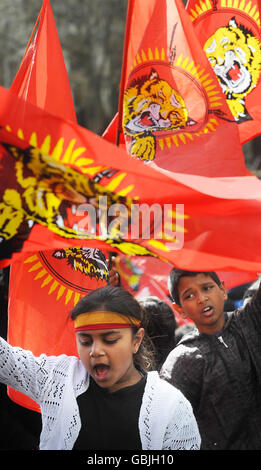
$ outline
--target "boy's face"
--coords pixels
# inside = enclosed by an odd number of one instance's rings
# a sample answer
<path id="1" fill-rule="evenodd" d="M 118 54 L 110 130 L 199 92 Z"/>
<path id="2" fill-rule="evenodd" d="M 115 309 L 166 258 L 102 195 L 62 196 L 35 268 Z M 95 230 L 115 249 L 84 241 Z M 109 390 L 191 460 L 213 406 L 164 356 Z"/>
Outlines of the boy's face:
<path id="1" fill-rule="evenodd" d="M 180 301 L 180 306 L 175 305 L 175 306 L 183 318 L 189 317 L 195 324 L 200 332 L 210 334 L 214 334 L 221 330 L 224 324 L 224 303 L 227 298 L 227 294 L 223 282 L 219 287 L 216 283 L 210 276 L 203 273 L 201 273 L 194 276 L 182 277 L 179 279 L 178 289 Z"/>

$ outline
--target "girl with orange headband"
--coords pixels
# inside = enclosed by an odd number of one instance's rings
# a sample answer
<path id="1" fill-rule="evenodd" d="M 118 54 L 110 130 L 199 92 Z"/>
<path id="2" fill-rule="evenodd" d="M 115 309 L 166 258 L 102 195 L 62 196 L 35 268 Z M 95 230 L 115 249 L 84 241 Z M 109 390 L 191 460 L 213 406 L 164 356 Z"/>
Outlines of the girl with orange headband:
<path id="1" fill-rule="evenodd" d="M 42 430 L 40 440 L 40 450 L 124 450 L 199 449 L 201 441 L 196 421 L 190 404 L 181 392 L 168 383 L 159 378 L 158 372 L 151 370 L 152 364 L 151 358 L 146 349 L 145 333 L 142 324 L 142 309 L 138 301 L 125 289 L 108 285 L 92 292 L 78 303 L 71 313 L 74 326 L 79 357 L 71 357 L 64 355 L 56 357 L 48 357 L 44 354 L 37 358 L 31 352 L 10 346 L 0 338 L 0 380 L 28 395 L 41 406 L 42 418 Z"/>

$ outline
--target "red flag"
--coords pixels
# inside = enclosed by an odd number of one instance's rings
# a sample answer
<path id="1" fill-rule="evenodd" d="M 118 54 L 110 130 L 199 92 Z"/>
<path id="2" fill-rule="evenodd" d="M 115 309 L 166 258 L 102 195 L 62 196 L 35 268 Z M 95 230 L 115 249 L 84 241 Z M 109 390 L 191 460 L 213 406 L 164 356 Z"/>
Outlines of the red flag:
<path id="1" fill-rule="evenodd" d="M 83 294 L 106 283 L 108 276 L 104 254 L 90 243 L 90 247 L 82 247 L 64 248 L 27 254 L 20 257 L 18 262 L 12 264 L 10 273 L 9 292 L 9 318 L 8 337 L 10 342 L 31 350 L 36 354 L 43 351 L 48 354 L 75 353 L 75 344 L 73 332 L 67 326 L 66 320 L 74 302 Z M 53 15 L 49 1 L 44 0 L 43 5 L 27 48 L 25 55 L 11 88 L 12 92 L 27 101 L 57 116 L 76 122 L 71 91 Z M 8 392 L 10 398 L 24 406 L 38 410 L 38 406 L 27 397 L 10 388 Z M 50 332 L 50 321 L 53 325 Z M 26 116 L 24 108 L 22 116 Z M 51 315 L 55 311 L 55 318 Z M 47 291 L 42 286 L 48 287 Z M 33 282 L 35 278 L 39 282 Z M 102 251 L 107 254 L 107 250 Z"/>
<path id="2" fill-rule="evenodd" d="M 150 2 L 129 1 L 127 15 L 121 84 L 119 104 L 119 111 L 103 134 L 105 139 L 125 148 L 124 135 L 121 124 L 124 113 L 124 93 L 126 93 L 127 83 L 137 76 L 140 83 L 151 58 L 151 68 L 165 59 L 165 66 L 173 67 L 172 60 L 177 52 L 177 45 L 175 41 L 176 29 L 169 41 L 169 65 L 167 61 L 167 55 L 168 46 L 162 47 L 171 29 L 171 21 L 175 8 L 175 2 Z M 203 158 L 207 152 L 201 140 L 200 147 L 201 158 L 197 156 L 195 160 L 191 158 L 191 148 L 188 141 L 189 133 L 183 134 L 174 133 L 175 144 L 179 143 L 179 148 L 174 150 L 171 136 L 168 141 L 168 146 L 172 152 L 172 160 L 168 159 L 167 169 L 187 171 L 195 174 L 200 173 L 205 174 L 206 168 Z M 199 64 L 206 64 L 205 59 L 202 59 L 202 51 L 198 52 L 198 42 L 189 25 L 181 4 L 177 2 L 177 11 L 174 15 L 178 17 L 184 34 L 182 45 L 185 49 L 190 47 L 190 55 L 195 48 L 193 59 L 196 57 L 197 70 L 200 78 Z M 223 142 L 219 135 L 219 142 L 213 140 L 213 135 L 207 129 L 206 140 L 212 140 L 212 147 L 210 168 L 218 177 L 220 169 L 216 165 L 216 161 L 224 162 L 224 167 L 220 172 L 229 171 L 224 161 Z M 203 75 L 210 104 L 215 103 L 217 95 L 216 89 L 217 81 L 210 83 L 211 76 L 206 77 L 204 72 Z M 177 166 L 175 158 L 179 158 L 181 147 L 186 151 L 186 163 L 189 169 Z M 149 283 L 150 270 L 146 265 L 156 261 L 158 267 L 159 260 L 146 260 L 140 282 L 145 279 Z M 180 61 L 186 73 L 191 73 L 196 65 L 183 57 L 184 61 Z M 198 258 L 193 256 L 193 251 L 189 255 L 188 269 L 194 260 L 198 263 Z M 137 258 L 131 262 L 138 266 L 142 263 L 141 258 Z M 149 110 L 144 111 L 144 122 L 149 119 Z M 126 281 L 126 285 L 136 277 L 130 274 Z M 230 135 L 225 143 L 225 148 L 228 148 L 231 142 Z M 168 151 L 167 146 L 163 147 L 163 139 L 161 139 L 162 153 Z M 241 155 L 238 161 L 240 166 L 242 162 L 242 153 L 240 148 L 237 155 Z M 130 94 L 131 108 L 136 97 Z M 160 159 L 156 153 L 155 161 L 160 166 Z M 172 259 L 180 259 L 176 251 Z M 236 137 L 235 125 L 233 130 Z M 203 159 L 204 167 L 201 167 Z M 250 274 L 244 273 L 245 277 Z M 177 68 L 177 63 L 173 66 Z M 191 139 L 193 134 L 189 134 Z M 175 75 L 173 70 L 173 79 Z M 154 104 L 156 106 L 156 97 Z M 235 272 L 232 277 L 235 278 Z"/>
<path id="3" fill-rule="evenodd" d="M 22 62 L 10 89 L 14 93 L 25 100 L 37 106 L 63 118 L 76 122 L 76 118 L 70 86 L 63 55 L 59 39 L 51 6 L 48 0 L 43 0 L 43 4 L 27 47 Z"/>
<path id="4" fill-rule="evenodd" d="M 146 283 L 142 281 L 144 274 L 149 277 L 152 277 L 155 282 L 161 289 L 165 295 L 169 295 L 168 282 L 168 277 L 173 266 L 173 264 L 163 261 L 153 257 L 146 257 L 142 256 L 138 257 L 124 257 L 119 254 L 117 262 L 117 268 L 122 275 L 121 276 L 122 281 L 127 288 L 133 292 L 131 293 L 141 296 L 142 289 L 145 288 Z M 225 281 L 225 285 L 227 289 L 235 288 L 233 287 L 256 280 L 258 276 L 257 273 L 234 271 L 218 271 L 218 275 Z"/>
<path id="5" fill-rule="evenodd" d="M 260 77 L 261 61 L 261 55 L 260 44 L 261 40 L 260 21 L 260 0 L 245 0 L 241 1 L 233 0 L 188 0 L 187 9 L 198 38 L 220 83 L 224 95 L 234 118 L 238 125 L 241 143 L 242 144 L 261 134 L 261 81 Z"/>
<path id="6" fill-rule="evenodd" d="M 83 258 L 81 247 L 88 241 L 88 247 L 113 249 L 128 254 L 156 256 L 186 269 L 205 270 L 219 270 L 223 269 L 261 272 L 261 254 L 259 249 L 261 237 L 261 227 L 256 222 L 261 216 L 261 182 L 254 177 L 208 178 L 164 172 L 148 167 L 144 174 L 144 164 L 130 157 L 122 150 L 75 124 L 58 118 L 28 104 L 21 103 L 28 118 L 24 121 L 19 110 L 20 100 L 0 87 L 1 106 L 0 111 L 0 227 L 1 269 L 26 252 L 25 264 L 26 276 L 21 262 L 17 269 L 22 269 L 26 285 L 31 289 L 35 286 L 39 301 L 48 296 L 50 302 L 44 301 L 44 305 L 60 301 L 60 308 L 55 309 L 59 319 L 50 336 L 52 348 L 61 347 L 61 352 L 71 351 L 73 338 L 65 316 L 64 299 L 77 299 L 81 293 L 81 284 L 74 282 L 75 287 L 70 289 L 65 279 L 61 280 L 53 269 L 49 273 L 46 267 L 54 263 L 43 265 L 36 252 L 49 249 L 60 253 L 57 262 L 68 260 L 71 247 L 78 247 Z M 140 228 L 136 231 L 136 221 L 131 219 L 126 233 L 117 231 L 97 233 L 74 228 L 74 222 L 85 222 L 85 215 L 74 214 L 73 205 L 83 201 L 95 208 L 98 197 L 108 196 L 110 210 L 114 203 L 122 204 L 128 215 L 133 203 L 147 203 L 146 215 L 155 202 L 164 212 L 164 231 L 159 217 L 155 217 L 158 224 L 153 233 L 153 224 L 145 235 Z M 30 348 L 37 354 L 42 346 L 42 351 L 52 354 L 53 350 L 39 338 L 34 346 L 28 325 L 33 324 L 33 331 L 38 331 L 34 321 L 38 317 L 30 315 L 22 324 L 17 323 L 19 312 L 24 312 L 24 282 L 14 284 L 11 271 L 11 302 L 14 308 L 10 311 L 9 342 L 21 346 L 21 334 L 28 340 L 27 329 L 30 337 Z M 35 404 L 23 396 L 16 396 L 15 401 L 36 410 Z M 28 293 L 32 307 L 36 300 L 31 291 Z M 64 344 L 57 343 L 62 329 Z M 102 228 L 106 227 L 103 220 L 98 219 L 98 227 L 102 221 Z M 61 248 L 68 248 L 61 256 Z M 176 208 L 184 208 L 184 214 Z M 32 282 L 28 282 L 28 276 L 32 276 Z M 14 391 L 9 394 L 14 400 Z M 58 315 L 61 308 L 64 315 Z M 161 189 L 156 194 L 155 187 Z M 134 228 L 134 235 L 129 233 Z"/>
<path id="7" fill-rule="evenodd" d="M 237 126 L 229 109 L 216 77 L 198 40 L 191 21 L 180 0 L 163 2 L 159 0 L 130 0 L 127 17 L 119 104 L 118 131 L 124 133 L 127 150 L 132 156 L 171 171 L 209 176 L 237 176 L 246 174 L 244 158 L 240 144 Z M 105 136 L 110 136 L 115 127 L 113 123 L 106 131 Z"/>
<path id="8" fill-rule="evenodd" d="M 211 265 L 213 269 L 237 269 L 245 271 L 259 272 L 261 257 L 259 252 L 261 228 L 257 222 L 260 217 L 260 194 L 261 182 L 253 176 L 212 178 L 168 172 L 148 165 L 144 173 L 144 163 L 130 157 L 127 153 L 82 127 L 47 113 L 27 103 L 21 102 L 28 118 L 24 121 L 19 110 L 20 99 L 0 87 L 0 143 L 1 147 L 0 174 L 0 204 L 1 268 L 19 257 L 18 253 L 85 245 L 118 250 L 126 254 L 156 255 L 175 264 L 207 270 Z M 73 206 L 84 203 L 98 210 L 97 218 L 86 227 L 86 212 L 73 210 Z M 109 209 L 119 210 L 117 203 L 121 204 L 125 223 L 121 225 L 121 220 L 109 213 Z M 98 204 L 103 196 L 107 197 L 105 210 Z M 140 210 L 143 203 L 147 204 L 143 214 Z M 145 224 L 138 224 L 144 218 Z M 146 217 L 150 214 L 149 224 Z"/>
<path id="9" fill-rule="evenodd" d="M 51 354 L 68 353 L 75 353 L 74 336 L 65 321 L 74 302 L 83 294 L 106 283 L 108 276 L 105 257 L 101 251 L 91 245 L 90 247 L 79 247 L 59 249 L 21 256 L 18 263 L 13 263 L 11 267 L 9 287 L 9 322 L 8 333 L 9 341 L 36 353 L 44 351 Z M 52 11 L 49 0 L 44 1 L 20 67 L 11 87 L 11 91 L 25 100 L 57 116 L 76 122 L 74 107 L 67 73 Z M 9 388 L 9 395 L 14 401 L 34 409 L 38 409 L 37 405 L 28 398 Z M 36 266 L 41 266 L 40 272 L 35 273 Z M 21 114 L 26 120 L 25 108 Z M 34 283 L 34 274 L 39 281 Z M 55 318 L 51 318 L 52 312 L 55 312 Z M 43 286 L 48 286 L 47 293 Z M 52 319 L 52 327 L 50 332 L 50 323 Z"/>
<path id="10" fill-rule="evenodd" d="M 143 240 L 139 232 L 137 240 L 132 241 L 119 239 L 105 240 L 89 236 L 87 237 L 73 229 L 74 216 L 71 204 L 88 200 L 85 193 L 88 189 L 88 180 L 94 182 L 97 193 L 101 182 L 100 194 L 117 195 L 116 201 L 126 202 L 125 195 L 151 203 L 158 200 L 154 195 L 155 181 L 161 187 L 160 204 L 172 201 L 175 196 L 180 197 L 187 188 L 181 184 L 174 188 L 173 179 L 148 169 L 144 178 L 144 170 L 118 151 L 114 157 L 114 148 L 105 145 L 92 135 L 85 132 L 77 126 L 71 126 L 67 123 L 24 104 L 23 113 L 18 113 L 21 102 L 9 101 L 11 97 L 5 97 L 17 114 L 18 118 L 9 110 L 8 121 L 4 120 L 8 135 L 3 131 L 1 135 L 5 150 L 2 156 L 4 163 L 8 162 L 16 170 L 12 188 L 4 188 L 2 207 L 2 227 L 4 238 L 7 234 L 6 228 L 12 230 L 8 245 L 2 246 L 6 256 L 6 246 L 10 249 L 12 257 L 13 248 L 36 252 L 26 254 L 17 265 L 13 265 L 11 271 L 9 321 L 9 342 L 31 349 L 36 354 L 44 351 L 50 354 L 75 353 L 71 327 L 66 322 L 68 310 L 86 290 L 86 273 L 96 272 L 94 279 L 95 287 L 105 280 L 101 276 L 100 259 L 97 267 L 87 254 L 87 248 L 76 245 L 79 240 L 72 238 L 81 236 L 80 246 L 88 240 L 88 246 L 102 248 L 111 246 L 128 253 L 155 254 L 168 258 L 170 254 L 166 244 L 166 239 Z M 73 120 L 72 115 L 66 115 L 63 106 L 65 99 L 59 105 L 56 101 L 42 100 L 43 96 L 40 92 L 40 101 L 36 101 L 38 85 L 36 79 L 29 83 L 30 74 L 24 73 L 25 67 L 22 63 L 20 77 L 24 75 L 25 82 L 16 78 L 17 89 L 26 90 L 22 97 L 58 116 Z M 42 67 L 45 58 L 47 65 L 51 63 L 46 59 L 52 51 L 51 48 L 46 56 L 36 53 L 43 50 L 39 45 L 46 30 L 41 24 L 46 24 L 43 18 L 49 10 L 49 2 L 44 2 L 42 12 L 43 13 L 31 52 L 34 57 L 40 57 L 37 77 L 40 71 L 45 74 L 46 82 L 50 87 L 46 93 L 56 98 L 53 86 L 60 82 L 60 76 L 65 73 L 61 67 L 57 72 L 56 81 L 52 81 L 52 68 Z M 16 400 L 25 406 L 36 407 L 25 398 L 16 396 Z M 38 314 L 40 306 L 44 305 L 50 314 L 48 318 Z M 48 211 L 43 215 L 40 208 L 46 204 L 53 217 L 48 219 Z M 23 234 L 29 238 L 19 246 L 15 244 Z M 46 335 L 52 321 L 52 330 L 47 343 Z M 41 324 L 41 334 L 32 336 L 32 332 L 38 331 Z M 195 229 L 192 223 L 192 231 L 189 235 L 189 239 L 194 236 Z M 79 172 L 78 179 L 73 170 L 72 163 Z M 50 316 L 55 310 L 57 317 L 57 322 Z M 75 273 L 72 269 L 72 265 L 80 267 Z M 184 196 L 191 201 L 192 192 Z M 153 283 L 154 288 L 159 293 L 160 287 Z M 12 232 L 15 223 L 19 232 Z M 28 177 L 34 183 L 27 186 Z M 27 71 L 35 65 L 32 60 Z M 44 174 L 45 178 L 44 182 L 38 177 Z M 42 250 L 54 246 L 49 252 Z M 21 203 L 21 207 L 16 207 L 17 200 Z M 42 230 L 44 225 L 51 231 Z M 30 315 L 28 315 L 28 302 L 30 306 Z M 31 60 L 29 55 L 24 64 Z M 97 263 L 97 256 L 91 258 Z M 122 167 L 119 163 L 118 159 L 122 159 Z M 43 156 L 52 156 L 50 160 Z M 88 252 L 95 252 L 90 247 Z M 28 88 L 23 84 L 27 81 Z M 4 165 L 5 171 L 9 165 Z M 26 283 L 26 289 L 21 288 Z M 13 160 L 8 159 L 12 154 Z M 17 134 L 22 140 L 17 139 Z M 16 280 L 22 279 L 23 283 Z M 3 95 L 3 107 L 5 102 Z"/>
<path id="11" fill-rule="evenodd" d="M 118 113 L 116 113 L 116 114 L 105 130 L 102 135 L 103 138 L 112 143 L 115 144 L 119 145 L 120 144 L 117 140 L 118 119 Z M 121 144 L 122 142 L 124 149 L 125 147 L 125 142 L 123 134 L 119 134 L 119 138 L 121 137 Z"/>
<path id="12" fill-rule="evenodd" d="M 33 351 L 36 356 L 42 353 L 58 355 L 62 354 L 77 355 L 74 332 L 72 322 L 68 319 L 70 311 L 81 298 L 95 288 L 102 287 L 108 278 L 108 273 L 105 256 L 98 248 L 74 247 L 73 248 L 42 251 L 32 254 L 28 254 L 11 266 L 10 277 L 8 323 L 8 341 L 12 344 Z M 12 400 L 21 405 L 39 412 L 39 406 L 27 396 L 8 387 L 8 395 Z"/>
<path id="13" fill-rule="evenodd" d="M 130 157 L 122 150 L 77 125 L 58 118 L 22 101 L 4 89 L 0 88 L 0 147 L 1 151 L 0 172 L 0 227 L 2 268 L 9 263 L 8 254 L 12 260 L 20 253 L 35 252 L 42 250 L 67 248 L 81 246 L 88 240 L 88 246 L 119 250 L 127 254 L 152 254 L 188 269 L 224 269 L 261 272 L 261 254 L 259 249 L 261 237 L 261 228 L 256 222 L 261 216 L 261 182 L 254 177 L 222 178 L 206 178 L 190 175 L 166 174 L 149 166 L 144 174 L 144 164 Z M 110 206 L 120 201 L 129 210 L 131 202 L 148 203 L 147 211 L 156 202 L 164 209 L 169 204 L 166 232 L 157 226 L 155 236 L 149 230 L 148 237 L 143 237 L 142 231 L 138 231 L 135 239 L 129 238 L 129 232 L 112 236 L 96 236 L 96 232 L 81 232 L 73 227 L 75 220 L 82 221 L 84 215 L 73 217 L 72 205 L 77 201 L 89 203 L 99 195 L 108 195 Z M 42 295 L 55 296 L 55 301 L 63 303 L 65 298 L 64 288 L 70 293 L 67 286 L 34 259 L 27 255 L 28 276 L 33 276 L 33 283 L 41 283 Z M 13 296 L 19 304 L 14 311 L 14 315 L 19 315 L 18 310 L 23 311 L 17 291 Z M 67 335 L 66 318 L 62 317 L 60 326 Z M 24 121 L 19 110 L 20 101 L 28 119 Z M 177 205 L 184 206 L 184 216 L 175 209 Z M 54 348 L 57 341 L 51 341 Z M 156 194 L 155 187 L 161 188 Z M 255 227 L 252 233 L 249 227 Z"/>
<path id="14" fill-rule="evenodd" d="M 68 334 L 68 329 L 65 322 L 72 304 L 67 298 L 67 302 L 57 301 L 55 296 L 50 295 L 41 289 L 41 283 L 32 282 L 34 278 L 29 268 L 34 269 L 35 263 L 27 265 L 30 256 L 26 255 L 16 263 L 12 264 L 10 272 L 9 289 L 8 324 L 8 333 L 9 341 L 30 350 L 51 352 L 56 348 L 57 353 L 64 352 L 69 353 L 74 351 L 74 337 Z M 48 0 L 43 0 L 43 4 L 18 71 L 10 89 L 14 93 L 25 100 L 60 117 L 76 122 L 76 118 L 70 86 L 59 39 L 51 6 Z M 88 249 L 80 248 L 70 249 L 70 256 L 66 250 L 57 250 L 52 253 L 61 254 L 60 262 L 55 264 L 55 258 L 48 251 L 34 254 L 30 258 L 39 257 L 39 264 L 44 259 L 49 261 L 43 266 L 43 270 L 49 269 L 49 275 L 55 274 L 60 284 L 60 293 L 62 289 L 71 293 L 72 300 L 85 292 L 106 282 L 106 277 L 102 270 L 100 274 L 100 280 L 90 275 L 90 267 L 95 268 L 91 261 L 94 257 L 87 254 L 95 252 L 94 248 Z M 9 397 L 16 402 L 28 407 L 38 410 L 38 406 L 27 397 L 8 387 Z M 67 265 L 69 255 L 69 260 L 74 259 L 81 265 L 85 259 L 86 264 L 81 274 L 71 267 L 70 272 L 70 284 L 68 280 Z M 52 318 L 52 328 L 50 328 L 50 319 L 47 312 L 55 312 L 55 318 Z M 84 281 L 85 290 L 79 288 Z M 60 344 L 58 337 L 62 343 L 62 347 L 56 347 Z M 103 258 L 104 256 L 100 251 L 96 250 Z"/>
<path id="15" fill-rule="evenodd" d="M 153 205 L 156 199 L 152 189 L 158 184 L 163 184 L 160 197 L 162 202 L 171 201 L 175 193 L 172 177 L 163 174 L 152 168 L 148 168 L 144 176 L 144 164 L 133 159 L 125 152 L 84 128 L 68 121 L 63 120 L 21 100 L 3 88 L 0 88 L 1 105 L 0 116 L 1 165 L 0 170 L 1 222 L 2 268 L 7 262 L 9 252 L 17 259 L 19 251 L 18 242 L 23 251 L 37 251 L 41 249 L 58 248 L 64 246 L 82 245 L 88 240 L 95 239 L 100 246 L 109 246 L 102 232 L 102 214 L 93 222 L 91 218 L 87 224 L 87 214 L 75 213 L 74 206 L 90 203 L 95 209 L 98 202 L 97 197 L 107 197 L 108 208 L 115 203 L 124 203 L 128 209 L 133 199 Z M 37 223 L 47 227 L 52 233 L 37 239 Z M 107 224 L 111 235 L 116 240 L 117 230 L 108 219 Z M 96 226 L 101 230 L 96 232 Z"/>

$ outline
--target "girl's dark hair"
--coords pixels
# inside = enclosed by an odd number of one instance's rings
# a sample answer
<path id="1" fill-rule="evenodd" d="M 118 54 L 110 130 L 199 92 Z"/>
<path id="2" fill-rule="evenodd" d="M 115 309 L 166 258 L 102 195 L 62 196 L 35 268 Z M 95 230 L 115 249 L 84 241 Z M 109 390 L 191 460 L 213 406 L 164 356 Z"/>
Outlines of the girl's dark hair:
<path id="1" fill-rule="evenodd" d="M 193 277 L 199 274 L 202 274 L 210 276 L 213 280 L 219 287 L 221 284 L 221 282 L 216 272 L 199 271 L 188 271 L 176 268 L 173 268 L 171 272 L 170 273 L 168 281 L 168 286 L 170 294 L 174 302 L 178 305 L 180 305 L 180 302 L 178 290 L 178 286 L 180 278 L 192 276 Z"/>
<path id="2" fill-rule="evenodd" d="M 114 287 L 110 285 L 106 285 L 93 291 L 81 299 L 72 310 L 70 314 L 71 319 L 74 320 L 78 315 L 99 310 L 116 312 L 130 317 L 134 317 L 141 321 L 141 327 L 143 327 L 143 311 L 139 303 L 132 295 L 129 291 L 121 287 Z M 145 335 L 138 351 L 134 356 L 134 365 L 145 370 L 151 370 L 155 368 L 153 350 L 150 345 L 150 341 L 147 337 L 145 329 Z M 134 336 L 138 330 L 137 326 L 132 326 Z"/>

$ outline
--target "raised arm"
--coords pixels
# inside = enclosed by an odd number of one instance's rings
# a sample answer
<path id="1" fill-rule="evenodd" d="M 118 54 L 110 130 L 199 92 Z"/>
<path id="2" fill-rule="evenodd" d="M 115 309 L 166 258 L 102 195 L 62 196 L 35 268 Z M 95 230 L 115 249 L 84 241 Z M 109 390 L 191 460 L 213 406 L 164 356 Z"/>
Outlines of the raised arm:
<path id="1" fill-rule="evenodd" d="M 41 392 L 48 378 L 48 369 L 49 371 L 52 359 L 42 355 L 36 358 L 32 353 L 32 352 L 24 350 L 18 347 L 12 347 L 2 338 L 0 338 L 0 381 L 27 395 L 35 401 L 39 403 L 41 395 Z"/>
<path id="2" fill-rule="evenodd" d="M 243 309 L 241 309 L 240 314 L 242 314 L 246 315 L 246 318 L 252 319 L 255 328 L 259 330 L 260 332 L 261 328 L 261 284 L 260 279 L 255 282 L 256 286 L 256 289 L 253 289 L 253 293 L 250 297 L 246 299 Z"/>

